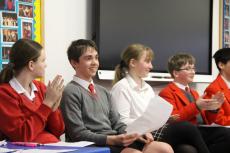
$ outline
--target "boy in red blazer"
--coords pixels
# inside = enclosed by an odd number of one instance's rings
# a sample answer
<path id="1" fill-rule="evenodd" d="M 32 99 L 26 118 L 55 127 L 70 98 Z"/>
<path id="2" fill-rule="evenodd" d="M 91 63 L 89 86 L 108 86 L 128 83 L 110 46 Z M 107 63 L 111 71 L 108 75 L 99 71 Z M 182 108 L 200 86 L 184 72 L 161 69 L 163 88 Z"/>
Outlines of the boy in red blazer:
<path id="1" fill-rule="evenodd" d="M 214 54 L 213 58 L 214 57 L 216 65 L 219 71 L 219 74 L 215 80 L 205 89 L 206 96 L 204 96 L 208 98 L 220 91 L 224 94 L 225 100 L 221 108 L 218 113 L 218 117 L 216 118 L 215 123 L 222 125 L 230 125 L 230 48 L 224 48 L 219 50 Z"/>
<path id="2" fill-rule="evenodd" d="M 173 105 L 173 114 L 179 114 L 178 122 L 183 121 L 188 121 L 196 125 L 205 124 L 210 124 L 215 121 L 218 115 L 218 111 L 224 101 L 224 97 L 222 93 L 218 92 L 209 99 L 205 99 L 198 94 L 195 90 L 190 88 L 188 85 L 193 82 L 193 80 L 195 73 L 195 59 L 192 55 L 184 53 L 180 53 L 171 57 L 168 62 L 168 69 L 174 81 L 170 83 L 158 94 L 163 98 Z M 199 129 L 203 137 L 209 148 L 211 153 L 225 153 L 230 151 L 230 130 L 226 128 L 218 127 L 219 128 L 208 127 L 210 128 L 197 126 Z"/>

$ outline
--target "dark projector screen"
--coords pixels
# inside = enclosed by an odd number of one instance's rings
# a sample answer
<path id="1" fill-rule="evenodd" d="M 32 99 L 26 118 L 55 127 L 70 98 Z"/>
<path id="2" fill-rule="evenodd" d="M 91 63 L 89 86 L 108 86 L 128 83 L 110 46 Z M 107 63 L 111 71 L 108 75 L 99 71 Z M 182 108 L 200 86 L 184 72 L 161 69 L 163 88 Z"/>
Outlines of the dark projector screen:
<path id="1" fill-rule="evenodd" d="M 99 48 L 100 66 L 100 70 L 114 70 L 115 66 L 120 63 L 120 53 L 129 45 L 135 43 L 141 43 L 152 48 L 155 54 L 153 62 L 154 68 L 152 72 L 158 72 L 167 73 L 167 61 L 169 57 L 178 52 L 187 52 L 192 54 L 196 59 L 197 74 L 210 75 L 211 73 L 211 63 L 212 41 L 212 7 L 213 3 L 212 0 L 96 0 L 96 42 Z"/>

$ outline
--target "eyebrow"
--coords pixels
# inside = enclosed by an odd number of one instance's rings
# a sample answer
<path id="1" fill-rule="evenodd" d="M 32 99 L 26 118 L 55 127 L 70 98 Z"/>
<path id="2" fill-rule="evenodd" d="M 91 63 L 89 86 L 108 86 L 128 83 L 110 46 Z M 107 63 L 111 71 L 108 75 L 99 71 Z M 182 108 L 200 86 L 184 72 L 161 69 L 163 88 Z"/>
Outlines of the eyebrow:
<path id="1" fill-rule="evenodd" d="M 88 55 L 83 55 L 83 57 L 95 57 L 93 56 L 98 57 L 98 54 L 94 55 L 90 55 L 92 54 Z"/>

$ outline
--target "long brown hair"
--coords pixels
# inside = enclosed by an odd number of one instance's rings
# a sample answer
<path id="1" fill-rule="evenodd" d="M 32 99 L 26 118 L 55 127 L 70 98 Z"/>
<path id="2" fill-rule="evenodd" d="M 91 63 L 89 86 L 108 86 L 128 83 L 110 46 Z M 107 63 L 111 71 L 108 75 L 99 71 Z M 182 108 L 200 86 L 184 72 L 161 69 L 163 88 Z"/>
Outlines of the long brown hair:
<path id="1" fill-rule="evenodd" d="M 26 39 L 19 39 L 12 47 L 10 51 L 9 60 L 9 64 L 1 71 L 0 76 L 0 83 L 7 83 L 11 80 L 13 76 L 17 75 L 29 62 L 30 61 L 36 61 L 40 55 L 41 54 L 42 46 L 38 43 L 32 40 Z"/>
<path id="2" fill-rule="evenodd" d="M 113 81 L 113 85 L 114 84 L 126 76 L 127 71 L 128 73 L 129 68 L 129 64 L 131 59 L 139 60 L 145 51 L 147 52 L 147 59 L 148 57 L 150 61 L 151 60 L 153 59 L 153 53 L 152 49 L 148 47 L 141 44 L 131 44 L 125 49 L 121 55 L 121 59 L 120 64 L 117 65 L 115 69 L 115 77 Z"/>

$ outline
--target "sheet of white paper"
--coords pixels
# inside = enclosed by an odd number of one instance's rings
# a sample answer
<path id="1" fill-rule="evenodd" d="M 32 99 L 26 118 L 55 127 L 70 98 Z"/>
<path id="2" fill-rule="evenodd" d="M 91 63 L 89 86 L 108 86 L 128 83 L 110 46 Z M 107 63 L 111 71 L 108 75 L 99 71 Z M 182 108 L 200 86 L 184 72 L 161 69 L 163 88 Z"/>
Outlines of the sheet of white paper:
<path id="1" fill-rule="evenodd" d="M 230 126 L 225 126 L 213 123 L 210 125 L 197 125 L 200 127 L 221 127 L 230 128 Z"/>
<path id="2" fill-rule="evenodd" d="M 94 144 L 94 142 L 85 141 L 75 142 L 65 142 L 59 141 L 61 142 L 53 143 L 45 144 L 46 146 L 50 145 L 51 146 L 62 146 L 77 147 L 83 147 L 88 146 Z"/>
<path id="3" fill-rule="evenodd" d="M 58 149 L 60 150 L 56 150 L 42 149 L 30 149 L 26 150 L 22 150 L 17 153 L 59 153 L 70 152 L 76 150 L 78 149 L 64 149 L 66 150 L 60 149 L 62 150 Z"/>
<path id="4" fill-rule="evenodd" d="M 0 146 L 3 146 L 7 144 L 8 143 L 4 140 L 3 140 L 1 141 L 0 142 Z"/>
<path id="5" fill-rule="evenodd" d="M 158 96 L 155 96 L 150 102 L 147 108 L 141 117 L 140 117 L 126 127 L 127 134 L 137 133 L 141 135 L 147 133 L 147 132 L 151 132 L 158 129 L 164 125 L 166 123 L 170 116 L 173 108 L 174 107 L 162 98 Z"/>
<path id="6" fill-rule="evenodd" d="M 4 153 L 13 152 L 17 150 L 15 149 L 9 149 L 0 147 L 0 153 Z"/>

